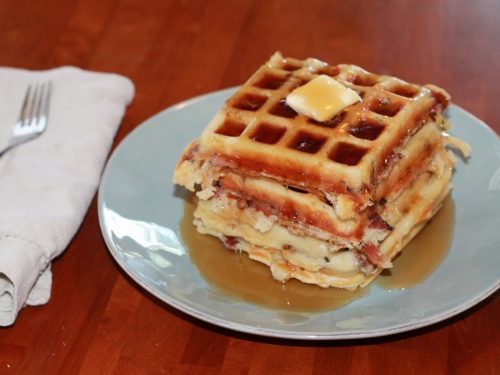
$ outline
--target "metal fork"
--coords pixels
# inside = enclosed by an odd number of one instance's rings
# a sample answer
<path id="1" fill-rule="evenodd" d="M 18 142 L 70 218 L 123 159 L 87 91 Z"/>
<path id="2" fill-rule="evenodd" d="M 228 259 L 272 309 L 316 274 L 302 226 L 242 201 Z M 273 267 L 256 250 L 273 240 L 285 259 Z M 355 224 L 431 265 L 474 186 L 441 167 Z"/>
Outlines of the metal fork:
<path id="1" fill-rule="evenodd" d="M 4 149 L 0 151 L 0 156 L 15 147 L 31 140 L 43 133 L 46 128 L 48 120 L 49 108 L 51 93 L 51 81 L 30 85 L 27 89 L 19 116 L 8 144 Z"/>

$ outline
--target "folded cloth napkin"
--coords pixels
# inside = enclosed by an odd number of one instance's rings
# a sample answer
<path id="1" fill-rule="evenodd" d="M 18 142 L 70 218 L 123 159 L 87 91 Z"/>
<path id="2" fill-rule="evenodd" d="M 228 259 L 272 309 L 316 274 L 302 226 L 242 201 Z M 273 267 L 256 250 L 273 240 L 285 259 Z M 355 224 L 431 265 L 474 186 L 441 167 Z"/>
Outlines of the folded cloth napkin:
<path id="1" fill-rule="evenodd" d="M 10 68 L 0 68 L 0 150 L 7 144 L 21 108 L 23 97 L 29 84 L 48 80 L 52 80 L 52 92 L 47 130 L 38 138 L 11 150 L 0 158 L 0 326 L 10 325 L 14 322 L 19 311 L 25 304 L 32 305 L 44 304 L 50 299 L 51 279 L 50 262 L 65 249 L 80 225 L 95 193 L 105 161 L 126 108 L 134 96 L 134 86 L 130 80 L 120 75 L 91 72 L 71 67 L 63 67 L 56 69 L 36 72 Z"/>

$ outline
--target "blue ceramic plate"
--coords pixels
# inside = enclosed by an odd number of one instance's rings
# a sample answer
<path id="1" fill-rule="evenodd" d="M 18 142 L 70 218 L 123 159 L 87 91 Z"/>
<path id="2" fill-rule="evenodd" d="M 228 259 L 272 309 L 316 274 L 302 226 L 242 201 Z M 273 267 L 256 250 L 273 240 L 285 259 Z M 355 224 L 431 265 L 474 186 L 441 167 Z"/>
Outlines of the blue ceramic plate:
<path id="1" fill-rule="evenodd" d="M 388 291 L 373 284 L 367 295 L 341 308 L 327 312 L 302 314 L 279 311 L 236 300 L 223 294 L 206 282 L 191 261 L 179 237 L 179 225 L 183 212 L 183 199 L 171 182 L 172 173 L 183 148 L 198 135 L 227 98 L 234 92 L 234 88 L 201 96 L 178 104 L 163 111 L 145 122 L 135 130 L 118 146 L 107 164 L 99 190 L 99 218 L 103 236 L 112 255 L 127 274 L 146 290 L 168 304 L 194 317 L 229 329 L 260 335 L 285 338 L 314 340 L 359 338 L 381 336 L 411 330 L 441 321 L 472 307 L 496 291 L 500 284 L 500 157 L 500 141 L 497 135 L 481 121 L 453 104 L 447 112 L 453 125 L 452 134 L 472 145 L 473 157 L 466 163 L 458 159 L 454 177 L 455 227 L 450 252 L 439 268 L 424 281 L 413 288 Z"/>

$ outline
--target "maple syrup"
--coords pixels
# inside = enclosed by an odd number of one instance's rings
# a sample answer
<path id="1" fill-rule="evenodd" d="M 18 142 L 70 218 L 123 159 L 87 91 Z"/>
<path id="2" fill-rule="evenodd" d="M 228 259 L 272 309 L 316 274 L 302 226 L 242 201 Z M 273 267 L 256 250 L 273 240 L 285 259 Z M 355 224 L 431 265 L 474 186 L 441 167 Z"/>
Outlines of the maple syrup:
<path id="1" fill-rule="evenodd" d="M 345 164 L 349 166 L 353 166 L 357 165 L 366 153 L 368 149 L 353 144 L 344 142 L 340 142 L 332 149 L 328 156 L 332 160 L 338 163 Z"/>
<path id="2" fill-rule="evenodd" d="M 318 152 L 326 141 L 328 139 L 325 137 L 319 136 L 315 134 L 302 131 L 300 131 L 295 137 L 292 141 L 289 147 L 295 149 L 299 151 L 308 153 L 313 154 Z"/>
<path id="3" fill-rule="evenodd" d="M 435 216 L 416 236 L 393 261 L 393 268 L 383 271 L 375 281 L 379 286 L 385 289 L 404 289 L 412 287 L 420 283 L 433 273 L 446 257 L 451 246 L 454 224 L 454 204 L 449 195 L 445 200 L 441 209 Z"/>
<path id="4" fill-rule="evenodd" d="M 216 131 L 217 134 L 223 135 L 231 137 L 236 137 L 240 136 L 243 131 L 245 130 L 246 126 L 245 124 L 240 122 L 228 119 L 227 118 L 224 122 Z"/>
<path id="5" fill-rule="evenodd" d="M 233 104 L 234 107 L 240 109 L 248 111 L 258 111 L 267 100 L 267 97 L 255 94 L 247 93 L 237 99 Z"/>
<path id="6" fill-rule="evenodd" d="M 297 112 L 289 106 L 286 102 L 285 98 L 281 98 L 270 110 L 269 113 L 273 115 L 288 118 L 293 118 L 297 116 Z"/>
<path id="7" fill-rule="evenodd" d="M 222 244 L 220 240 L 211 236 L 198 234 L 192 222 L 195 205 L 195 197 L 191 193 L 185 201 L 183 218 L 180 224 L 180 235 L 187 249 L 191 259 L 207 282 L 223 293 L 233 298 L 271 308 L 292 312 L 317 312 L 339 308 L 369 293 L 369 287 L 352 291 L 348 291 L 335 288 L 322 288 L 293 280 L 283 283 L 274 280 L 268 267 L 250 259 L 246 253 L 227 249 Z M 453 228 L 454 207 L 451 199 L 447 198 L 443 207 L 430 223 L 408 244 L 400 256 L 394 260 L 394 268 L 385 272 L 376 279 L 376 283 L 384 289 L 407 288 L 418 284 L 432 273 L 447 255 L 451 240 Z"/>
<path id="8" fill-rule="evenodd" d="M 384 129 L 384 125 L 372 121 L 366 120 L 358 122 L 355 126 L 351 126 L 348 128 L 348 132 L 355 137 L 360 139 L 371 140 L 376 140 L 380 135 Z"/>
<path id="9" fill-rule="evenodd" d="M 215 237 L 199 234 L 192 223 L 193 213 L 195 206 L 192 194 L 185 202 L 184 215 L 180 224 L 180 234 L 190 256 L 203 278 L 212 286 L 230 297 L 263 306 L 291 312 L 313 312 L 336 309 L 368 293 L 368 289 L 360 289 L 356 291 L 348 291 L 335 288 L 323 288 L 313 285 L 304 284 L 296 280 L 290 280 L 284 283 L 274 280 L 268 267 L 256 261 L 250 259 L 246 253 L 227 249 L 223 246 L 221 241 Z"/>
<path id="10" fill-rule="evenodd" d="M 286 128 L 265 122 L 261 123 L 250 137 L 254 141 L 267 144 L 274 144 L 278 142 L 286 131 Z"/>
<path id="11" fill-rule="evenodd" d="M 381 97 L 371 102 L 368 107 L 369 110 L 376 113 L 384 116 L 391 117 L 395 116 L 403 107 L 403 103 L 387 98 Z"/>
<path id="12" fill-rule="evenodd" d="M 287 79 L 287 77 L 282 77 L 274 75 L 269 74 L 265 74 L 259 81 L 254 84 L 254 86 L 265 89 L 273 90 L 277 90 L 278 89 L 284 84 Z"/>

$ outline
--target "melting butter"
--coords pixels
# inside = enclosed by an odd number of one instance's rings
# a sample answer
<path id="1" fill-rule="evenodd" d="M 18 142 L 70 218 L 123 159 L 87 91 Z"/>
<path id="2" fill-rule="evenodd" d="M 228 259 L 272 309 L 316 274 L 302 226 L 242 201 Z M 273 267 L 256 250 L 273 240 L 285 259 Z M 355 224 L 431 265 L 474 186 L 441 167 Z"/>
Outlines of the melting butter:
<path id="1" fill-rule="evenodd" d="M 290 93 L 286 99 L 286 103 L 297 112 L 321 122 L 326 121 L 330 119 L 347 107 L 361 101 L 361 97 L 353 90 L 343 85 L 336 80 L 326 75 L 319 75 L 304 85 L 297 88 Z"/>

